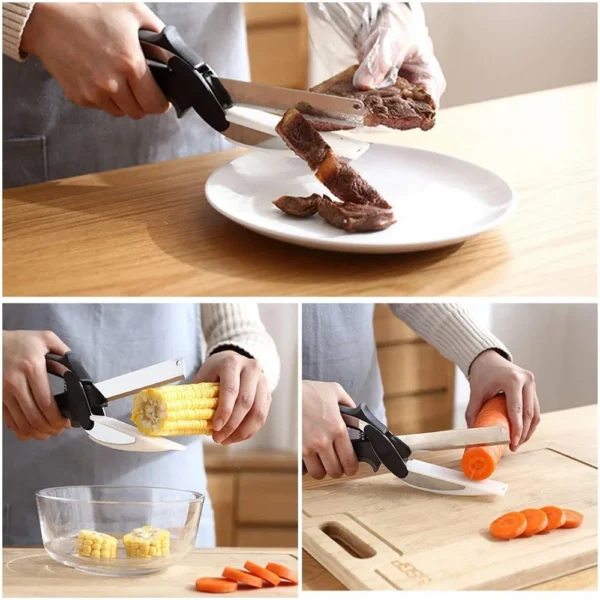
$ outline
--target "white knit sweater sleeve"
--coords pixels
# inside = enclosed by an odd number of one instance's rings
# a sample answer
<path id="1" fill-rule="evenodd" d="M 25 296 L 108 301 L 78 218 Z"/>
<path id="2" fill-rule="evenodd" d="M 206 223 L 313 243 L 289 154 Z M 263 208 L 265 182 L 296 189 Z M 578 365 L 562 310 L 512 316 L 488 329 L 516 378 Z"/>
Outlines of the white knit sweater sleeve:
<path id="1" fill-rule="evenodd" d="M 490 349 L 494 349 L 507 359 L 512 361 L 512 356 L 502 342 L 489 332 L 477 325 L 466 309 L 462 305 L 453 303 L 443 303 L 419 304 L 391 304 L 390 307 L 394 314 L 403 321 L 444 356 L 455 363 L 467 377 L 473 361 L 483 352 Z"/>
<path id="2" fill-rule="evenodd" d="M 260 317 L 258 305 L 254 303 L 235 303 L 223 304 L 201 304 L 202 325 L 207 346 L 207 357 L 221 347 L 232 345 L 246 353 L 259 362 L 269 385 L 270 391 L 274 390 L 278 382 L 280 374 L 280 361 L 277 349 L 274 341 L 267 331 Z"/>
<path id="3" fill-rule="evenodd" d="M 21 38 L 26 24 L 35 3 L 25 3 L 19 2 L 15 3 L 9 2 L 2 2 L 2 30 L 3 52 L 6 55 L 18 61 L 23 61 L 27 58 L 26 54 L 20 51 Z"/>

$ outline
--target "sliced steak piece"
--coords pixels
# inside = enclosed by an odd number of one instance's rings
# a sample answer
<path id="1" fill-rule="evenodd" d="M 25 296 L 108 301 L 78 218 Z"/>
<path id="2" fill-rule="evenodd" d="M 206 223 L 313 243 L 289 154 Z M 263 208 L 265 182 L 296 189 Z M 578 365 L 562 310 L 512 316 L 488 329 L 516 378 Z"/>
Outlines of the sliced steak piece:
<path id="1" fill-rule="evenodd" d="M 356 204 L 367 204 L 389 209 L 390 206 L 371 185 L 364 180 L 357 171 L 334 154 L 332 150 L 322 137 L 306 119 L 295 109 L 289 109 L 276 127 L 276 131 L 291 150 L 308 163 L 309 167 L 315 172 L 315 176 L 338 198 L 343 201 Z"/>
<path id="2" fill-rule="evenodd" d="M 286 195 L 279 198 L 272 203 L 286 214 L 298 217 L 311 217 L 317 213 L 318 202 L 322 197 L 318 194 L 313 194 L 307 197 L 302 197 Z"/>
<path id="3" fill-rule="evenodd" d="M 365 126 L 373 127 L 379 125 L 394 129 L 405 130 L 419 128 L 425 131 L 434 127 L 436 110 L 434 101 L 424 88 L 413 84 L 404 78 L 399 76 L 395 84 L 389 87 L 371 90 L 360 90 L 355 88 L 353 84 L 353 76 L 359 66 L 355 65 L 310 89 L 313 92 L 360 99 L 364 104 L 367 112 L 364 120 Z M 315 128 L 320 131 L 333 131 L 336 125 L 315 122 Z"/>
<path id="4" fill-rule="evenodd" d="M 382 208 L 377 206 L 346 203 L 335 201 L 325 195 L 318 201 L 318 214 L 328 223 L 349 233 L 375 231 L 384 230 L 396 222 L 391 208 Z"/>

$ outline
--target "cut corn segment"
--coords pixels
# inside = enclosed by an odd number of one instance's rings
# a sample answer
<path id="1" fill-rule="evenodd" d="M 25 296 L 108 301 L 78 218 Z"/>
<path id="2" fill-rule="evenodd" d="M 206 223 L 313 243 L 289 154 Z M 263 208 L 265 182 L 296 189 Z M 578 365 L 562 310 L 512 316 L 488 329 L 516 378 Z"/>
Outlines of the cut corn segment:
<path id="1" fill-rule="evenodd" d="M 200 383 L 184 385 L 166 386 L 143 390 L 134 397 L 131 419 L 141 433 L 151 436 L 209 435 L 212 431 L 211 421 L 218 403 L 219 389 L 219 384 L 213 383 Z"/>
<path id="2" fill-rule="evenodd" d="M 170 535 L 168 530 L 154 528 L 147 525 L 142 527 L 134 529 L 123 537 L 123 541 L 126 551 L 127 556 L 133 558 L 149 558 L 161 556 L 168 556 L 170 547 Z"/>
<path id="3" fill-rule="evenodd" d="M 81 556 L 96 558 L 117 558 L 117 539 L 107 534 L 101 533 L 91 530 L 82 530 L 78 533 L 76 548 L 77 553 Z"/>

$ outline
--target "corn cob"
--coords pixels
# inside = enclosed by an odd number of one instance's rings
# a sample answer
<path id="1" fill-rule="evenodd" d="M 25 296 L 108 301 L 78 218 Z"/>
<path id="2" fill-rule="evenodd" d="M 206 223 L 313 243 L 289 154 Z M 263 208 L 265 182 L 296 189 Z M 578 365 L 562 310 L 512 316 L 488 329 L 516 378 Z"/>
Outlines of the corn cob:
<path id="1" fill-rule="evenodd" d="M 131 533 L 124 535 L 123 540 L 126 551 L 126 556 L 134 558 L 148 558 L 160 556 L 169 556 L 170 535 L 169 531 L 155 528 L 147 525 L 140 528 L 135 528 Z"/>
<path id="2" fill-rule="evenodd" d="M 112 536 L 91 530 L 82 530 L 78 533 L 76 550 L 78 554 L 85 557 L 104 558 L 117 558 L 117 539 Z"/>
<path id="3" fill-rule="evenodd" d="M 146 435 L 153 436 L 174 436 L 210 434 L 212 430 L 211 420 L 218 402 L 219 384 L 213 383 L 199 383 L 186 385 L 166 386 L 143 390 L 134 397 L 131 419 L 136 425 L 139 431 Z"/>

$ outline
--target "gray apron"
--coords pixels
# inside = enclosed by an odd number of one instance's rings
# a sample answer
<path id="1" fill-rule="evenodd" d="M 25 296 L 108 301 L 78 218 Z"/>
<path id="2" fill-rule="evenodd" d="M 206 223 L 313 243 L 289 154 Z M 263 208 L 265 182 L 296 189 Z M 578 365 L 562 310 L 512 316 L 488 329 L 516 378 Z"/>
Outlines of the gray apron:
<path id="1" fill-rule="evenodd" d="M 166 487 L 195 491 L 207 495 L 201 519 L 197 545 L 207 547 L 214 546 L 214 517 L 207 491 L 206 475 L 204 470 L 202 440 L 197 437 L 182 437 L 177 440 L 188 446 L 185 452 L 140 453 L 114 450 L 95 443 L 80 429 L 73 428 L 45 441 L 31 440 L 22 443 L 3 423 L 3 500 L 5 545 L 41 545 L 41 538 L 34 493 L 41 488 L 68 485 L 140 485 Z M 52 330 L 73 350 L 78 352 L 91 376 L 99 381 L 172 358 L 184 357 L 186 365 L 186 378 L 194 375 L 201 363 L 202 341 L 199 305 L 189 304 L 5 304 L 3 308 L 3 329 Z M 106 410 L 107 415 L 128 422 L 133 401 L 129 398 L 111 402 Z M 52 376 L 53 392 L 62 391 L 60 380 Z"/>
<path id="2" fill-rule="evenodd" d="M 379 370 L 373 324 L 374 304 L 340 304 L 303 304 L 302 315 L 302 379 L 307 380 L 333 382 L 340 383 L 356 404 L 366 403 L 380 421 L 386 422 L 381 375 Z"/>
<path id="3" fill-rule="evenodd" d="M 231 147 L 224 137 L 212 129 L 193 111 L 178 120 L 173 109 L 164 115 L 153 115 L 137 121 L 125 117 L 115 118 L 99 110 L 80 107 L 69 102 L 59 86 L 36 57 L 31 57 L 23 64 L 3 56 L 3 187 L 8 188 L 89 173 L 126 167 L 221 150 Z M 222 77 L 249 80 L 249 68 L 243 7 L 238 3 L 176 3 L 146 3 L 167 24 L 174 25 L 187 43 Z"/>

